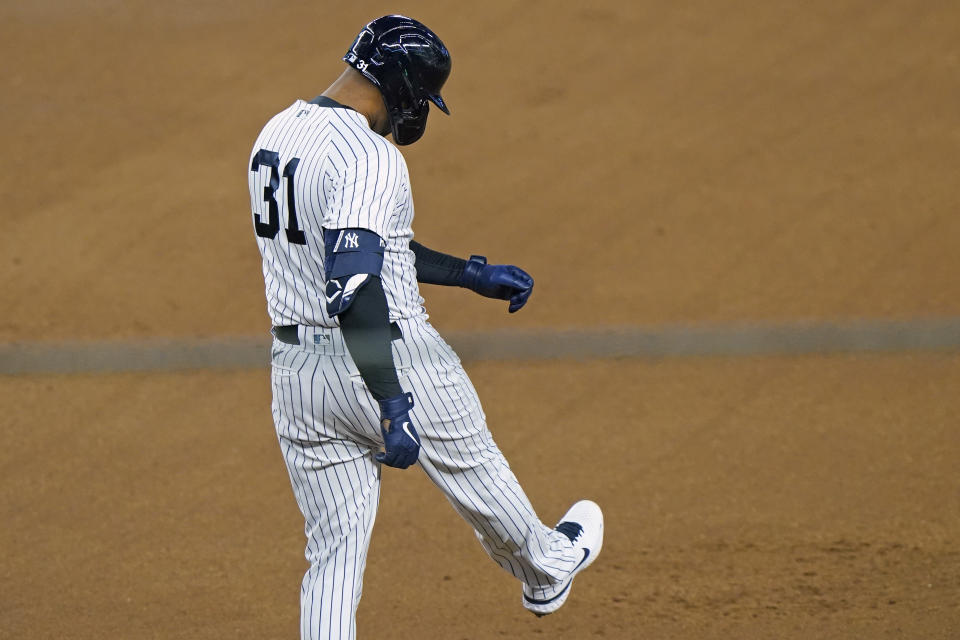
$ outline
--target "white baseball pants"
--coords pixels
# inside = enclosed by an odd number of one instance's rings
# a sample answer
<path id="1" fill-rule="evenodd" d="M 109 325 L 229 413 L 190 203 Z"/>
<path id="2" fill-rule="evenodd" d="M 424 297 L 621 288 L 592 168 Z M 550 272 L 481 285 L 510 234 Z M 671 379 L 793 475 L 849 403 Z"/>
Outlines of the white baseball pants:
<path id="1" fill-rule="evenodd" d="M 306 557 L 310 564 L 301 585 L 301 637 L 305 639 L 355 639 L 355 613 L 360 599 L 366 556 L 379 499 L 380 467 L 373 455 L 382 448 L 378 405 L 367 390 L 337 328 L 298 327 L 300 346 L 274 340 L 272 358 L 273 418 L 297 502 L 305 518 Z M 545 586 L 563 579 L 580 562 L 567 537 L 542 524 L 487 428 L 480 401 L 456 354 L 423 317 L 398 321 L 404 339 L 392 341 L 394 361 L 404 390 L 412 392 L 416 403 L 410 415 L 422 441 L 418 464 L 474 530 L 482 546 L 493 560 L 517 578 L 533 586 Z"/>

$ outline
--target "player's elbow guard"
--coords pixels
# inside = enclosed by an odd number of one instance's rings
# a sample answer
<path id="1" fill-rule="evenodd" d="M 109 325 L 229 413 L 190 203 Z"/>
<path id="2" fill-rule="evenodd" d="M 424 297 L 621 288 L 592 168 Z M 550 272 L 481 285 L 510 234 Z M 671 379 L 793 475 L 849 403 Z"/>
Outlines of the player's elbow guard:
<path id="1" fill-rule="evenodd" d="M 327 314 L 333 318 L 348 309 L 362 286 L 368 282 L 371 277 L 380 277 L 384 256 L 385 243 L 380 236 L 369 230 L 357 228 L 324 229 L 326 284 L 325 293 Z"/>

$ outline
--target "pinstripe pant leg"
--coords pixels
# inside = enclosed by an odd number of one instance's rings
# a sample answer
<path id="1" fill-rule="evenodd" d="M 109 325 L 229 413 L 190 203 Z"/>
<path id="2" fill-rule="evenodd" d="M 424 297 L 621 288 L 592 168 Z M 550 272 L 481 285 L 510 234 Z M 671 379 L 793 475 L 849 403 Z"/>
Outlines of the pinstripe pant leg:
<path id="1" fill-rule="evenodd" d="M 331 462 L 324 449 L 336 449 L 333 456 L 339 456 L 357 445 L 342 442 L 319 444 L 297 442 L 281 439 L 281 448 L 288 465 L 298 504 L 304 516 L 307 543 L 305 555 L 310 564 L 301 584 L 301 638 L 305 640 L 350 639 L 355 638 L 355 613 L 361 597 L 362 581 L 368 547 L 378 504 L 380 483 L 378 466 L 373 464 L 368 451 L 362 451 L 359 459 Z"/>
<path id="2" fill-rule="evenodd" d="M 274 350 L 273 385 L 273 410 L 280 446 L 298 505 L 304 517 L 307 542 L 305 556 L 310 564 L 301 584 L 301 637 L 305 640 L 354 639 L 356 634 L 355 613 L 360 600 L 364 567 L 379 498 L 380 469 L 373 459 L 374 451 L 368 445 L 343 436 L 342 424 L 336 414 L 345 401 L 338 381 L 334 385 L 333 359 L 292 348 L 282 348 Z"/>
<path id="3" fill-rule="evenodd" d="M 412 416 L 421 436 L 422 446 L 419 463 L 430 478 L 444 493 L 455 509 L 474 529 L 483 548 L 494 561 L 517 578 L 533 586 L 546 586 L 563 579 L 580 562 L 568 538 L 542 523 L 487 427 L 486 418 L 475 390 L 455 353 L 429 325 L 407 327 L 403 343 L 397 346 L 396 357 L 407 372 L 404 383 L 413 393 L 416 403 Z"/>

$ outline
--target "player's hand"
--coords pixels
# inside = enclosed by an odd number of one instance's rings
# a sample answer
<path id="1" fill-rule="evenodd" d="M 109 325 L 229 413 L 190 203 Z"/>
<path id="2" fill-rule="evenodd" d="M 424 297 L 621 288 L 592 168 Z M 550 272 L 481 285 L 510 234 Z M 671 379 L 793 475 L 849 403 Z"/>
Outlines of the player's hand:
<path id="1" fill-rule="evenodd" d="M 486 257 L 473 255 L 465 266 L 461 283 L 465 287 L 470 289 L 486 297 L 510 301 L 509 312 L 514 313 L 525 305 L 532 292 L 534 281 L 530 275 L 518 267 L 511 265 L 494 265 L 486 264 Z"/>
<path id="2" fill-rule="evenodd" d="M 420 438 L 409 417 L 409 411 L 415 406 L 411 392 L 396 396 L 380 401 L 381 415 L 381 430 L 384 438 L 385 452 L 376 454 L 375 459 L 382 464 L 396 468 L 405 469 L 417 461 L 420 448 Z"/>

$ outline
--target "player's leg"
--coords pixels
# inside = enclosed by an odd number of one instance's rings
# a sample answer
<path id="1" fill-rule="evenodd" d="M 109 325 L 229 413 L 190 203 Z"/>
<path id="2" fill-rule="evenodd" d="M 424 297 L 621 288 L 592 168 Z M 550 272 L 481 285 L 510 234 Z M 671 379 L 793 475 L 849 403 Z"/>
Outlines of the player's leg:
<path id="1" fill-rule="evenodd" d="M 310 565 L 303 578 L 301 589 L 301 635 L 302 639 L 355 638 L 355 613 L 360 600 L 366 556 L 379 498 L 378 466 L 372 463 L 368 452 L 358 452 L 363 457 L 353 461 L 332 463 L 327 451 L 333 447 L 341 455 L 356 445 L 341 441 L 321 444 L 288 440 L 281 437 L 280 442 L 298 504 L 304 516 L 307 541 L 305 554 Z"/>
<path id="2" fill-rule="evenodd" d="M 412 415 L 422 440 L 419 463 L 431 479 L 445 494 L 458 513 L 473 526 L 483 548 L 495 562 L 526 584 L 537 587 L 547 587 L 564 580 L 582 559 L 582 555 L 565 535 L 544 525 L 537 516 L 529 500 L 486 426 L 485 417 L 475 390 L 455 354 L 427 323 L 402 325 L 405 330 L 403 343 L 395 345 L 395 354 L 401 365 L 409 370 L 405 387 L 413 392 L 417 404 Z"/>
<path id="3" fill-rule="evenodd" d="M 273 413 L 279 441 L 298 505 L 304 517 L 307 540 L 305 554 L 310 566 L 304 575 L 301 587 L 301 635 L 303 639 L 354 638 L 356 633 L 355 614 L 360 598 L 367 551 L 378 504 L 380 475 L 369 445 L 342 437 L 335 414 L 346 400 L 338 390 L 340 386 L 329 384 L 331 373 L 330 358 L 285 346 L 274 350 L 273 385 Z"/>

